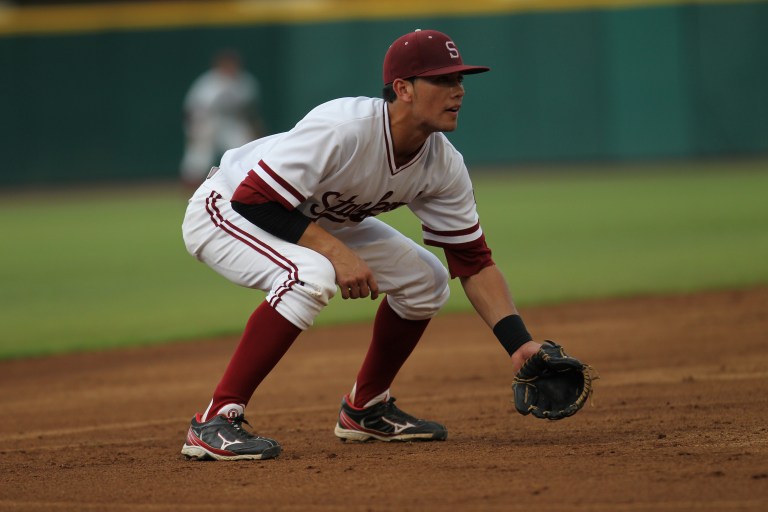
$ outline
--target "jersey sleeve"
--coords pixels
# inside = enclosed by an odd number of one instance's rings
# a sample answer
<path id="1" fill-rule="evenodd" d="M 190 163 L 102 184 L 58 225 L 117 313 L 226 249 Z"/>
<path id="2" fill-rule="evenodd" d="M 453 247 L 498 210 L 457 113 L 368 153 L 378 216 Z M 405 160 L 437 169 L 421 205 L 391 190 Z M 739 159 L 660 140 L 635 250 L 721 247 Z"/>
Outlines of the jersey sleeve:
<path id="1" fill-rule="evenodd" d="M 425 244 L 441 247 L 458 247 L 479 239 L 483 233 L 479 222 L 472 185 L 466 168 L 460 158 L 457 162 L 455 158 L 439 163 L 435 175 L 445 183 L 431 187 L 410 203 L 409 207 L 422 223 L 422 236 Z"/>
<path id="2" fill-rule="evenodd" d="M 280 202 L 287 209 L 292 210 L 305 201 L 311 195 L 326 172 L 340 166 L 340 146 L 335 130 L 326 120 L 308 115 L 263 154 L 255 167 L 248 172 L 246 177 L 234 193 L 233 199 L 246 204 L 257 204 L 266 201 Z"/>
<path id="3" fill-rule="evenodd" d="M 483 268 L 492 264 L 491 251 L 488 247 L 479 220 L 472 185 L 467 170 L 459 156 L 443 163 L 447 169 L 443 172 L 451 178 L 445 185 L 434 191 L 429 191 L 412 202 L 409 207 L 422 222 L 422 234 L 424 244 L 444 248 L 451 277 L 465 277 L 476 274 Z"/>

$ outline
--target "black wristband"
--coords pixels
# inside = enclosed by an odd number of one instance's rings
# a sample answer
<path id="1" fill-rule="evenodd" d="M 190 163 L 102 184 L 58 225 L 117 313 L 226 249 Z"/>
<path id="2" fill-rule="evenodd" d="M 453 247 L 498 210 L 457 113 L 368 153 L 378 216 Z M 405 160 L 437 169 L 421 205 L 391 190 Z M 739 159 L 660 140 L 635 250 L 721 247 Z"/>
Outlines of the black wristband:
<path id="1" fill-rule="evenodd" d="M 533 339 L 529 332 L 528 332 L 522 319 L 519 315 L 509 315 L 498 322 L 493 328 L 494 334 L 510 356 L 524 344 Z"/>

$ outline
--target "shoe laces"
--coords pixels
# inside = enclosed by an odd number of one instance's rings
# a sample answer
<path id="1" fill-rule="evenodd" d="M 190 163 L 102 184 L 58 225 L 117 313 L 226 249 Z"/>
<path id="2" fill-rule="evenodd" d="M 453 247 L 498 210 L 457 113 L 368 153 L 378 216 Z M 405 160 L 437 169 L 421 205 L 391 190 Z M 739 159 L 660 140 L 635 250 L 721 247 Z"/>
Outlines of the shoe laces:
<path id="1" fill-rule="evenodd" d="M 251 438 L 255 436 L 243 427 L 243 423 L 247 424 L 248 426 L 252 428 L 251 424 L 245 419 L 244 415 L 240 415 L 233 418 L 227 418 L 227 420 L 236 432 L 238 436 L 242 437 Z"/>
<path id="2" fill-rule="evenodd" d="M 397 407 L 394 403 L 396 399 L 394 397 L 390 397 L 390 399 L 382 403 L 383 409 L 382 416 L 385 416 L 391 419 L 394 419 L 400 422 L 404 421 L 407 422 L 416 422 L 420 420 L 406 413 Z"/>

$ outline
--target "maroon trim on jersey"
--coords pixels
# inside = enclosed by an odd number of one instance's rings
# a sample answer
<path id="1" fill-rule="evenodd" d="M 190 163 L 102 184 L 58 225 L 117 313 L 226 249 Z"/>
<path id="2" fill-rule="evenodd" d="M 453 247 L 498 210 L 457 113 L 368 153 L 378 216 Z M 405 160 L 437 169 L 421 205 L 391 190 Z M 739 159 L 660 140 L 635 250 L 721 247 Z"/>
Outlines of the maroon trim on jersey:
<path id="1" fill-rule="evenodd" d="M 393 146 L 391 139 L 388 110 L 386 101 L 384 100 L 382 121 L 383 125 L 384 141 L 386 148 L 387 161 L 389 166 L 390 172 L 393 176 L 396 172 L 396 166 L 394 161 Z"/>
<path id="2" fill-rule="evenodd" d="M 425 151 L 428 143 L 429 143 L 429 137 L 422 145 L 417 155 L 409 162 L 405 165 L 399 168 L 395 173 L 395 174 L 400 172 L 414 165 L 420 158 Z"/>
<path id="3" fill-rule="evenodd" d="M 455 230 L 441 231 L 432 229 L 426 226 L 427 225 L 422 225 L 422 230 L 426 232 L 441 236 L 451 237 L 452 236 L 463 236 L 477 231 L 481 228 L 479 222 L 472 227 L 460 230 Z"/>
<path id="4" fill-rule="evenodd" d="M 224 218 L 217 204 L 223 197 L 213 190 L 206 200 L 206 209 L 213 224 L 234 238 L 242 242 L 271 261 L 278 266 L 288 272 L 288 279 L 278 287 L 273 290 L 273 296 L 268 302 L 274 309 L 281 300 L 282 296 L 293 288 L 294 284 L 301 283 L 298 272 L 298 267 L 292 262 L 263 241 Z"/>
<path id="5" fill-rule="evenodd" d="M 253 170 L 251 170 L 235 191 L 231 199 L 246 204 L 262 204 L 266 202 L 277 202 L 284 206 L 287 210 L 293 210 L 295 207 L 276 191 Z"/>
<path id="6" fill-rule="evenodd" d="M 386 148 L 387 160 L 391 175 L 395 175 L 410 167 L 416 163 L 426 150 L 427 144 L 429 139 L 423 143 L 417 155 L 406 164 L 398 169 L 394 158 L 394 146 L 392 142 L 387 104 L 385 100 L 384 105 L 383 125 L 384 139 Z"/>
<path id="7" fill-rule="evenodd" d="M 300 193 L 291 185 L 280 176 L 273 170 L 261 159 L 258 164 L 262 169 L 266 172 L 278 183 L 296 198 L 300 204 L 307 199 Z"/>
<path id="8" fill-rule="evenodd" d="M 286 201 L 263 181 L 254 170 L 250 170 L 233 194 L 231 200 L 241 203 L 250 205 L 261 204 L 268 202 L 281 202 L 284 206 L 288 205 Z"/>

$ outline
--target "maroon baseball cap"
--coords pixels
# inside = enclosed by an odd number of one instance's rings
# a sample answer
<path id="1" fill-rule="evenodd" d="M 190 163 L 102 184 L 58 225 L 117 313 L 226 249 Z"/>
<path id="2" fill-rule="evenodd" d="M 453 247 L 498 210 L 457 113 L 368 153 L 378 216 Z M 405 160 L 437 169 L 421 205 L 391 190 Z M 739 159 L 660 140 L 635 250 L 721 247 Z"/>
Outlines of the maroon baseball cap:
<path id="1" fill-rule="evenodd" d="M 488 67 L 465 65 L 455 44 L 446 34 L 433 30 L 422 30 L 418 29 L 400 37 L 390 46 L 384 58 L 383 71 L 384 84 L 392 83 L 397 78 L 403 79 L 417 76 L 421 77 L 434 76 L 459 72 L 466 74 L 482 73 L 491 70 Z"/>

